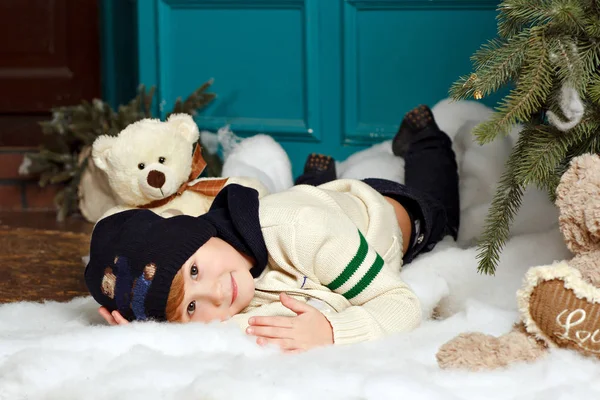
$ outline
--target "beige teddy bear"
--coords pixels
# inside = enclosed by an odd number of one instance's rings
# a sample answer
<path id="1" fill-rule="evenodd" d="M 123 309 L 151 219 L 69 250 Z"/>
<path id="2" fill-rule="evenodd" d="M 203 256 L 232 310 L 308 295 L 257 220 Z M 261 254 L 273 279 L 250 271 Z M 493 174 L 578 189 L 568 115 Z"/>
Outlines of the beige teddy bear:
<path id="1" fill-rule="evenodd" d="M 134 208 L 146 208 L 164 216 L 169 216 L 181 214 L 197 216 L 206 212 L 212 203 L 214 197 L 224 185 L 235 183 L 254 188 L 258 191 L 261 198 L 269 192 L 259 181 L 253 178 L 238 177 L 220 178 L 197 178 L 206 166 L 198 147 L 193 151 L 199 137 L 199 130 L 192 117 L 186 114 L 172 114 L 165 123 L 157 119 L 144 119 L 129 125 L 116 136 L 102 135 L 95 140 L 92 147 L 92 158 L 95 166 L 106 173 L 111 190 L 117 204 L 104 213 L 103 218 L 114 213 Z"/>
<path id="2" fill-rule="evenodd" d="M 521 320 L 511 332 L 499 337 L 478 333 L 464 333 L 442 345 L 436 356 L 440 367 L 476 370 L 503 367 L 517 361 L 531 362 L 542 356 L 551 348 L 561 347 L 575 350 L 585 355 L 600 357 L 600 159 L 598 155 L 586 154 L 573 159 L 567 171 L 562 177 L 557 190 L 556 204 L 559 209 L 559 225 L 568 247 L 575 256 L 570 260 L 558 262 L 552 265 L 530 268 L 525 275 L 523 286 L 517 293 L 517 298 Z"/>

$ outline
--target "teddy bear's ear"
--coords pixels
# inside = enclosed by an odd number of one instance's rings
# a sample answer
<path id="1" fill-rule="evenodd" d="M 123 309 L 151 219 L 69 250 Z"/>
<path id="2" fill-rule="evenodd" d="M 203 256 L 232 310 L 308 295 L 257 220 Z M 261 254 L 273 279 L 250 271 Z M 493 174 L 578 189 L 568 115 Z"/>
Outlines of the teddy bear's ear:
<path id="1" fill-rule="evenodd" d="M 592 174 L 600 174 L 600 157 L 595 154 L 583 154 L 572 159 L 566 172 L 562 176 L 556 192 L 557 196 L 557 204 L 560 208 L 560 202 L 568 196 L 573 189 L 573 187 L 576 183 Z"/>
<path id="2" fill-rule="evenodd" d="M 197 125 L 191 116 L 187 114 L 183 113 L 173 114 L 168 118 L 167 123 L 174 127 L 179 134 L 192 144 L 197 142 L 199 138 L 199 130 Z"/>
<path id="3" fill-rule="evenodd" d="M 108 158 L 111 150 L 117 138 L 111 136 L 105 135 L 101 135 L 93 142 L 92 149 L 92 158 L 95 165 L 103 171 L 107 171 L 108 167 Z"/>

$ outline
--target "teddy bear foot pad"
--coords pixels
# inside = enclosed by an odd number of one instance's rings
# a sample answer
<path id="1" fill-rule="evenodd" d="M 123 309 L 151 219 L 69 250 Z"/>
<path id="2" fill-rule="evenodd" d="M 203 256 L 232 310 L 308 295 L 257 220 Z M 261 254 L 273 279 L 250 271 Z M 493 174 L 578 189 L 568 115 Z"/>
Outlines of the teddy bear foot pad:
<path id="1" fill-rule="evenodd" d="M 558 346 L 573 349 L 585 355 L 600 357 L 600 297 L 597 289 L 581 280 L 578 285 L 566 285 L 563 279 L 557 278 L 539 282 L 533 289 L 529 298 L 529 311 L 531 319 L 527 325 L 528 332 L 544 337 L 545 341 Z"/>

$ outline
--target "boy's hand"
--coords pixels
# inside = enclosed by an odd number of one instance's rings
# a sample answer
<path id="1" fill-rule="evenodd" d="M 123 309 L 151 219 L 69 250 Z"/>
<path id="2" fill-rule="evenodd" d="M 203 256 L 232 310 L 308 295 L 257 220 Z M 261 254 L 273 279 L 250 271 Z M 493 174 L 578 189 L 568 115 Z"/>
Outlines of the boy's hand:
<path id="1" fill-rule="evenodd" d="M 100 307 L 98 311 L 101 316 L 111 325 L 122 325 L 130 323 L 117 311 L 113 311 L 112 314 L 108 309 L 103 306 L 101 307 Z"/>
<path id="2" fill-rule="evenodd" d="M 280 300 L 283 305 L 297 314 L 297 317 L 284 317 L 280 316 L 264 317 L 251 317 L 246 332 L 251 335 L 257 336 L 257 342 L 260 345 L 273 344 L 279 345 L 282 350 L 289 352 L 297 352 L 320 346 L 329 345 L 333 344 L 333 333 L 332 328 L 329 322 L 321 312 L 315 308 L 292 298 L 284 293 L 280 293 Z"/>

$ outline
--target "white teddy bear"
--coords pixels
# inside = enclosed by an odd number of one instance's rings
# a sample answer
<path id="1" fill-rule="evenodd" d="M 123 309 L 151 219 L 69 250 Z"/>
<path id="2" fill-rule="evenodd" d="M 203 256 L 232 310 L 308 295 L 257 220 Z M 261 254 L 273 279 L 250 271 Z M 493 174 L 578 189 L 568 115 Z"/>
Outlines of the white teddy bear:
<path id="1" fill-rule="evenodd" d="M 261 198 L 269 192 L 257 179 L 240 177 L 195 179 L 204 167 L 202 158 L 194 157 L 193 149 L 199 138 L 199 130 L 192 117 L 186 114 L 172 114 L 165 123 L 157 119 L 143 119 L 128 126 L 116 136 L 101 135 L 93 142 L 92 155 L 94 165 L 106 173 L 108 181 L 118 205 L 105 212 L 102 218 L 121 211 L 134 208 L 147 208 L 163 216 L 171 216 L 181 214 L 196 216 L 203 214 L 208 210 L 215 196 L 223 185 L 235 183 L 255 188 Z M 201 156 L 198 148 L 195 156 Z"/>

